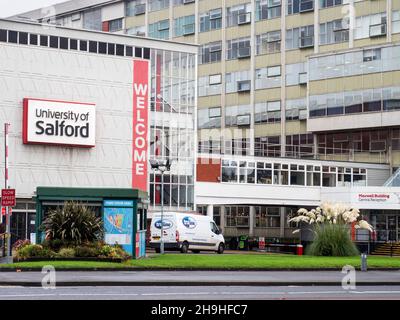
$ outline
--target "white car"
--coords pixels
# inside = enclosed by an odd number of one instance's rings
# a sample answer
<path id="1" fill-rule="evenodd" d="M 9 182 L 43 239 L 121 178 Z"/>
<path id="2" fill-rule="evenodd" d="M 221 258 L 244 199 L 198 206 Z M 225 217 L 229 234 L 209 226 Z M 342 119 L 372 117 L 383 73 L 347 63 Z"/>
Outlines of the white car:
<path id="1" fill-rule="evenodd" d="M 173 212 L 165 212 L 161 223 L 161 213 L 154 213 L 151 224 L 150 233 L 151 231 L 150 246 L 156 249 L 156 252 L 160 252 L 161 230 L 161 225 L 163 225 L 163 241 L 165 250 L 179 250 L 183 253 L 187 253 L 190 250 L 195 253 L 202 251 L 214 251 L 220 254 L 224 253 L 225 245 L 225 241 L 223 236 L 215 223 L 210 217 L 201 215 Z"/>

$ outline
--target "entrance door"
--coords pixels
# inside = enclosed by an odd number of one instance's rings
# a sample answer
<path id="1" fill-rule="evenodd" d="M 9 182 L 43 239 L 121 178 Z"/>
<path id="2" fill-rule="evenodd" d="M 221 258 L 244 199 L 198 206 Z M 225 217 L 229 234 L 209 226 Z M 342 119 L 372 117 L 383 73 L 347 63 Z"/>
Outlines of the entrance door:
<path id="1" fill-rule="evenodd" d="M 398 228 L 397 230 L 398 224 L 398 218 L 399 217 L 390 215 L 388 216 L 387 217 L 387 223 L 388 237 L 388 241 L 397 241 L 398 239 Z"/>

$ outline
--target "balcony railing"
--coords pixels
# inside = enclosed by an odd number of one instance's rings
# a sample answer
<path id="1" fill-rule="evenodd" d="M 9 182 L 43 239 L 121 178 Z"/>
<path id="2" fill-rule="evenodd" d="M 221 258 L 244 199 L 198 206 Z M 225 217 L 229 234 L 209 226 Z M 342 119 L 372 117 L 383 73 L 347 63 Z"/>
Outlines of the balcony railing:
<path id="1" fill-rule="evenodd" d="M 264 143 L 256 142 L 254 146 L 254 156 L 259 157 L 280 157 L 300 159 L 329 160 L 339 161 L 364 162 L 383 164 L 389 163 L 388 152 L 373 152 L 361 150 L 340 148 L 318 147 L 316 151 L 314 145 L 292 145 L 286 144 L 284 155 L 281 154 L 281 145 L 279 144 Z M 209 154 L 241 155 L 246 156 L 250 156 L 250 142 L 244 143 L 239 142 L 232 145 L 225 146 L 225 152 L 222 151 L 221 143 L 213 143 L 211 145 L 198 145 L 198 153 Z"/>

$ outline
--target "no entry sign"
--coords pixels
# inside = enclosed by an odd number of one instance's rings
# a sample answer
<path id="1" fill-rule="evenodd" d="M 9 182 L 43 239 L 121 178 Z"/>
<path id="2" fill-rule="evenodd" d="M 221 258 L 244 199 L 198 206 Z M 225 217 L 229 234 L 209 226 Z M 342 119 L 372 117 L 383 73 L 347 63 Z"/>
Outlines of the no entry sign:
<path id="1" fill-rule="evenodd" d="M 16 205 L 15 190 L 16 189 L 2 189 L 1 200 L 1 206 L 6 207 L 12 207 Z"/>

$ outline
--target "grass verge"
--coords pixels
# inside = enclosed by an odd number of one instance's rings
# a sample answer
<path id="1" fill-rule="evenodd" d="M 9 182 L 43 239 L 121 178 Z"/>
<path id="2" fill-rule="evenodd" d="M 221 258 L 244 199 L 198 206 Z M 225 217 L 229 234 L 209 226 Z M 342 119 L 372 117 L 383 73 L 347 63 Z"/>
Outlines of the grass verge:
<path id="1" fill-rule="evenodd" d="M 121 263 L 89 261 L 45 261 L 23 262 L 5 265 L 0 265 L 0 268 L 40 268 L 46 265 L 51 265 L 59 269 L 112 269 L 121 270 L 129 268 L 152 269 L 152 268 L 181 269 L 246 269 L 308 269 L 341 268 L 345 265 L 351 265 L 355 267 L 360 267 L 360 257 L 325 257 L 303 256 L 276 255 L 248 254 L 229 254 L 224 255 L 210 254 L 201 254 L 197 255 L 189 254 L 167 254 L 162 256 L 156 255 L 144 259 L 136 260 L 131 260 Z M 400 269 L 400 257 L 368 256 L 368 268 L 389 268 Z"/>

